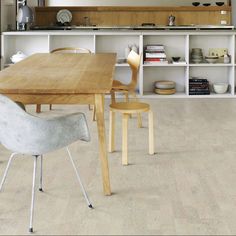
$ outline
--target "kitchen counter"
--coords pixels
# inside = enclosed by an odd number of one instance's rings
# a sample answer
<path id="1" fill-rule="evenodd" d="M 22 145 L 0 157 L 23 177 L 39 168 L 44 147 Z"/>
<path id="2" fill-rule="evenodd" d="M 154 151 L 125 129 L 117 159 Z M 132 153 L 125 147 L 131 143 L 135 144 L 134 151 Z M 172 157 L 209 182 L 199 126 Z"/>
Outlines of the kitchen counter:
<path id="1" fill-rule="evenodd" d="M 144 26 L 125 26 L 127 25 L 121 26 L 98 26 L 92 25 L 94 26 L 35 26 L 30 29 L 33 30 L 142 30 L 192 30 L 234 30 L 234 26 L 218 25 L 188 25 L 170 26 L 158 25 L 154 26 L 150 25 Z"/>

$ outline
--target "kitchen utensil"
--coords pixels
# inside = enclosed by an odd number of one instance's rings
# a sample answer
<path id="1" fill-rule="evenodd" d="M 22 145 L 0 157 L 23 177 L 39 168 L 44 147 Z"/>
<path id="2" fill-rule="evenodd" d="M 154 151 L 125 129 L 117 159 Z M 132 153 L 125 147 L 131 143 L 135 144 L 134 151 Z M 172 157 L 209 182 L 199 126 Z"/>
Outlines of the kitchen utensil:
<path id="1" fill-rule="evenodd" d="M 58 22 L 63 24 L 66 23 L 70 23 L 72 19 L 72 14 L 69 10 L 65 9 L 60 10 L 57 14 L 57 20 Z"/>
<path id="2" fill-rule="evenodd" d="M 14 63 L 16 63 L 26 58 L 27 56 L 22 52 L 20 51 L 18 52 L 11 57 L 10 60 Z"/>
<path id="3" fill-rule="evenodd" d="M 175 16 L 171 15 L 168 17 L 169 22 L 168 25 L 171 26 L 175 26 Z"/>
<path id="4" fill-rule="evenodd" d="M 230 84 L 224 83 L 214 83 L 213 86 L 214 92 L 218 94 L 223 94 L 227 92 L 229 85 Z"/>

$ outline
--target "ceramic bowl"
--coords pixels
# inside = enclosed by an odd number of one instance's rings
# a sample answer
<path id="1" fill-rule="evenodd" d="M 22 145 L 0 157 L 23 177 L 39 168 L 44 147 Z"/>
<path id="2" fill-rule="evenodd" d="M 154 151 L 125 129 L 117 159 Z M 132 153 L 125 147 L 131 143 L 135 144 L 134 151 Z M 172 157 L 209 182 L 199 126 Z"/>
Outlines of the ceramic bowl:
<path id="1" fill-rule="evenodd" d="M 224 2 L 215 2 L 217 6 L 223 6 L 224 4 Z"/>
<path id="2" fill-rule="evenodd" d="M 229 85 L 226 83 L 214 83 L 213 86 L 214 92 L 218 94 L 223 94 L 227 92 Z"/>
<path id="3" fill-rule="evenodd" d="M 203 6 L 210 6 L 212 4 L 210 3 L 203 3 Z"/>
<path id="4" fill-rule="evenodd" d="M 172 57 L 172 59 L 174 62 L 178 62 L 179 61 L 181 57 Z"/>
<path id="5" fill-rule="evenodd" d="M 174 81 L 168 81 L 162 80 L 164 81 L 156 81 L 155 84 L 155 88 L 158 89 L 174 89 L 176 84 L 175 83 Z"/>
<path id="6" fill-rule="evenodd" d="M 200 4 L 200 2 L 192 2 L 192 5 L 195 6 L 199 6 Z"/>
<path id="7" fill-rule="evenodd" d="M 220 57 L 210 56 L 206 56 L 205 59 L 208 63 L 212 64 L 217 62 L 219 58 Z"/>

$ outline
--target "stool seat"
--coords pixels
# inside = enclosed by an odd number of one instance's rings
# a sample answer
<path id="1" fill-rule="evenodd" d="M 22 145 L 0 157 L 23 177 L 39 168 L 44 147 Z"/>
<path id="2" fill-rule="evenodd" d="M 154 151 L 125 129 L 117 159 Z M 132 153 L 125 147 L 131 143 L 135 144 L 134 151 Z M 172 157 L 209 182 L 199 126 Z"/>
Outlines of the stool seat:
<path id="1" fill-rule="evenodd" d="M 131 114 L 135 113 L 148 112 L 150 109 L 150 105 L 146 103 L 136 102 L 117 102 L 119 103 L 114 103 L 110 105 L 110 110 L 116 112 L 116 111 L 121 113 L 124 114 Z"/>

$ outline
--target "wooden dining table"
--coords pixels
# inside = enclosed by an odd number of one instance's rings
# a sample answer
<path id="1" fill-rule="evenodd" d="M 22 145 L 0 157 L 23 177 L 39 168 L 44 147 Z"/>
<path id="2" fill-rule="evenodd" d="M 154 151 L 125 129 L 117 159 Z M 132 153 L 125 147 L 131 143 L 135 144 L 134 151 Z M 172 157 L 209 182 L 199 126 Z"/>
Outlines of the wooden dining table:
<path id="1" fill-rule="evenodd" d="M 111 191 L 109 173 L 109 168 L 107 154 L 107 147 L 105 133 L 104 108 L 104 95 L 111 91 L 115 68 L 116 60 L 116 53 L 86 54 L 60 54 L 38 53 L 28 57 L 24 60 L 5 69 L 0 72 L 0 93 L 10 97 L 12 100 L 21 102 L 24 104 L 92 104 L 95 106 L 99 145 L 99 154 L 101 165 L 103 185 L 103 190 L 105 195 L 111 195 Z"/>

